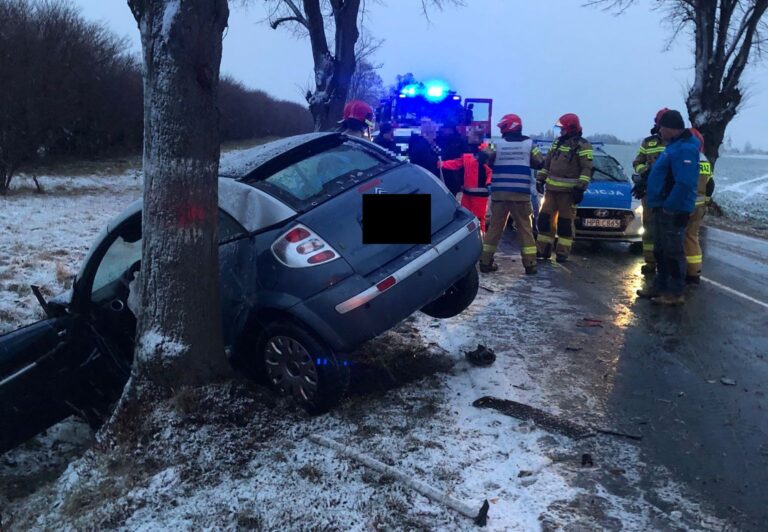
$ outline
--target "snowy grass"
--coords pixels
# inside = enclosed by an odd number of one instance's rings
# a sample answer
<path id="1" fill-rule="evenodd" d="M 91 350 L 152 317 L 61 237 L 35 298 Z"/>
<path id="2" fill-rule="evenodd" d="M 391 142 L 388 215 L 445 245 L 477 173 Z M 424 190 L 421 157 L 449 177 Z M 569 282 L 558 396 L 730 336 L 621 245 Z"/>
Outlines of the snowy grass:
<path id="1" fill-rule="evenodd" d="M 479 510 L 484 499 L 490 500 L 489 530 L 584 529 L 722 529 L 723 523 L 711 518 L 660 470 L 654 472 L 654 493 L 647 492 L 647 469 L 636 446 L 605 438 L 577 442 L 491 410 L 473 408 L 472 401 L 487 394 L 517 401 L 586 422 L 602 418 L 601 406 L 588 382 L 572 369 L 561 345 L 552 340 L 563 324 L 552 316 L 579 317 L 579 302 L 544 278 L 529 278 L 512 268 L 512 272 L 484 279 L 474 306 L 456 318 L 437 321 L 420 314 L 363 347 L 361 356 L 367 361 L 350 398 L 329 414 L 311 419 L 251 383 L 237 382 L 180 392 L 175 398 L 159 403 L 142 420 L 153 429 L 151 438 L 132 449 L 118 449 L 103 440 L 91 449 L 92 435 L 82 423 L 69 421 L 0 458 L 0 519 L 7 530 L 54 529 L 184 530 L 299 529 L 390 530 L 413 529 L 474 530 L 471 521 L 379 474 L 310 441 L 310 433 L 330 437 L 391 466 Z M 39 317 L 36 301 L 24 291 L 29 283 L 41 284 L 48 295 L 63 290 L 100 228 L 140 193 L 141 177 L 130 168 L 117 176 L 39 178 L 49 192 L 35 195 L 32 184 L 20 179 L 12 196 L 0 199 L 1 249 L 10 251 L 0 257 L 0 310 L 6 330 Z M 462 355 L 480 343 L 493 348 L 499 358 L 490 368 L 475 368 Z M 581 455 L 587 451 L 596 457 L 594 467 L 581 467 Z M 507 264 L 514 258 L 503 243 L 498 260 Z"/>

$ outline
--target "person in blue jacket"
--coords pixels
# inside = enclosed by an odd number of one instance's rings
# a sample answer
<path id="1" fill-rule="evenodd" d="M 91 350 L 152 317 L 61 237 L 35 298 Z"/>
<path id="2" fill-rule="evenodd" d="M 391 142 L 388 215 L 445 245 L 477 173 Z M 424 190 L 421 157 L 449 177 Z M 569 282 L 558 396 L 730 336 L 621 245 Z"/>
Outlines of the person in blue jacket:
<path id="1" fill-rule="evenodd" d="M 652 286 L 638 291 L 640 297 L 651 298 L 652 302 L 667 305 L 679 305 L 684 303 L 684 292 L 687 267 L 683 244 L 688 219 L 695 207 L 699 174 L 699 142 L 684 125 L 682 115 L 677 110 L 669 110 L 662 115 L 659 121 L 659 133 L 668 145 L 653 165 L 647 181 L 647 204 L 654 212 L 654 253 L 657 263 L 657 271 Z"/>

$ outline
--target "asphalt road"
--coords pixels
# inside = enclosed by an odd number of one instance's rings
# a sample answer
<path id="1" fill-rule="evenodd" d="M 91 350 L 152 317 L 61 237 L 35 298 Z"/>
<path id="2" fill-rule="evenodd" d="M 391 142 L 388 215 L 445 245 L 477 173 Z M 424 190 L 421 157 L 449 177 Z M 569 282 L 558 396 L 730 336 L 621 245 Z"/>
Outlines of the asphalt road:
<path id="1" fill-rule="evenodd" d="M 604 418 L 624 431 L 641 434 L 640 450 L 647 466 L 664 465 L 677 481 L 694 491 L 721 516 L 742 530 L 768 530 L 768 392 L 768 242 L 706 227 L 702 236 L 704 252 L 704 282 L 688 290 L 685 306 L 672 308 L 658 307 L 633 295 L 645 280 L 639 273 L 641 258 L 630 254 L 626 245 L 614 244 L 593 245 L 588 243 L 577 246 L 570 261 L 564 265 L 540 264 L 540 276 L 573 293 L 580 313 L 603 320 L 602 326 L 590 336 L 563 335 L 563 346 L 579 340 L 587 348 L 572 354 L 574 369 L 595 385 L 591 390 Z M 596 354 L 607 356 L 608 364 L 595 364 Z"/>

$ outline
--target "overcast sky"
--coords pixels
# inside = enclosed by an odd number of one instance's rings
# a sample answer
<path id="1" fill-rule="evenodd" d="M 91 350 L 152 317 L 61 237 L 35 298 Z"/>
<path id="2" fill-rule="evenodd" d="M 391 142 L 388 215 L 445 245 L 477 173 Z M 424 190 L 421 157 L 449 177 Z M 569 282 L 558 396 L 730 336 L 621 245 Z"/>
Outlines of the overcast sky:
<path id="1" fill-rule="evenodd" d="M 418 0 L 384 0 L 379 3 L 368 0 L 368 32 L 386 41 L 374 56 L 385 84 L 393 83 L 397 74 L 412 72 L 418 79 L 443 78 L 463 97 L 493 97 L 495 122 L 508 111 L 521 115 L 527 133 L 537 133 L 551 128 L 559 115 L 572 111 L 579 115 L 586 134 L 611 133 L 630 141 L 647 135 L 656 111 L 664 106 L 681 110 L 685 116 L 685 92 L 693 77 L 692 38 L 683 34 L 669 52 L 663 52 L 670 30 L 663 20 L 663 12 L 650 10 L 650 2 L 642 0 L 625 14 L 618 17 L 594 8 L 582 7 L 583 0 L 466 0 L 467 6 L 433 12 L 428 22 L 421 14 Z M 264 21 L 266 14 L 262 0 L 252 0 L 252 8 L 235 7 L 232 1 L 222 60 L 222 72 L 279 98 L 304 103 L 302 87 L 307 87 L 312 79 L 312 62 L 309 42 L 293 37 L 289 30 L 272 30 Z M 756 147 L 768 148 L 765 126 L 759 122 L 768 118 L 768 67 L 764 64 L 749 65 L 746 80 L 750 97 L 727 131 L 737 148 L 749 140 Z M 85 18 L 105 22 L 116 34 L 129 37 L 136 52 L 140 51 L 139 32 L 125 0 L 75 0 Z"/>

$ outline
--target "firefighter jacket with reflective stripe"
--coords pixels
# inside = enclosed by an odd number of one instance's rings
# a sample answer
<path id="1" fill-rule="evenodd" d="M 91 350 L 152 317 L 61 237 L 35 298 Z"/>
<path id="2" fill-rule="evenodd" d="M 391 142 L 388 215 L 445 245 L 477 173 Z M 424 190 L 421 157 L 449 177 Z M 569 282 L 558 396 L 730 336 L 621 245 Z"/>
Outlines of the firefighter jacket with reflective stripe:
<path id="1" fill-rule="evenodd" d="M 647 183 L 647 205 L 651 208 L 663 208 L 669 211 L 674 211 L 690 213 L 694 210 L 696 200 L 699 175 L 699 151 L 700 143 L 688 130 L 684 130 L 682 134 L 670 142 L 652 166 Z"/>
<path id="2" fill-rule="evenodd" d="M 703 205 L 707 203 L 711 198 L 708 193 L 708 189 L 714 189 L 713 184 L 709 184 L 713 179 L 713 174 L 711 164 L 703 153 L 699 153 L 699 178 L 697 188 L 696 206 Z"/>
<path id="3" fill-rule="evenodd" d="M 480 164 L 475 154 L 466 153 L 459 158 L 449 160 L 442 162 L 442 168 L 448 170 L 464 170 L 463 188 L 462 192 L 470 196 L 489 197 L 489 192 L 488 187 L 492 178 L 492 169 L 486 164 Z"/>
<path id="4" fill-rule="evenodd" d="M 544 162 L 538 147 L 533 146 L 533 142 L 529 137 L 520 136 L 518 140 L 510 137 L 497 143 L 495 159 L 493 166 L 493 177 L 491 185 L 491 190 L 495 197 L 501 193 L 509 192 L 530 195 L 532 182 L 531 168 L 540 168 Z"/>
<path id="5" fill-rule="evenodd" d="M 548 189 L 553 192 L 562 191 L 569 191 L 575 188 L 586 189 L 591 179 L 593 171 L 593 151 L 591 143 L 580 136 L 562 136 L 553 142 L 546 156 L 543 168 L 538 172 L 537 180 L 546 182 Z"/>
<path id="6" fill-rule="evenodd" d="M 650 171 L 653 164 L 664 150 L 666 143 L 659 135 L 655 134 L 647 137 L 643 140 L 632 164 L 635 173 L 642 175 Z"/>

